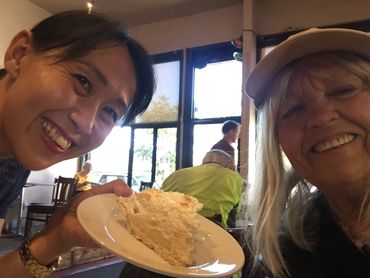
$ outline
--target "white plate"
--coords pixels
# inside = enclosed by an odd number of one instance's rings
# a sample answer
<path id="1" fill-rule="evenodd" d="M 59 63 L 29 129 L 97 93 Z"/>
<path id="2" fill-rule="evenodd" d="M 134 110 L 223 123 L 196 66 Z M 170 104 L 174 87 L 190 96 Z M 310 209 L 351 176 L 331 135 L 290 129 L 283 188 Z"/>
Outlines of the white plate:
<path id="1" fill-rule="evenodd" d="M 241 269 L 244 263 L 244 255 L 242 249 L 234 238 L 223 229 L 206 218 L 199 216 L 200 224 L 196 235 L 195 252 L 195 265 L 188 267 L 183 267 L 173 266 L 159 256 L 152 250 L 126 231 L 125 221 L 122 215 L 122 211 L 117 201 L 117 197 L 113 194 L 104 194 L 91 197 L 83 201 L 79 206 L 77 210 L 77 215 L 81 224 L 91 237 L 97 241 L 102 246 L 131 263 L 143 268 L 156 272 L 175 277 L 227 277 Z"/>

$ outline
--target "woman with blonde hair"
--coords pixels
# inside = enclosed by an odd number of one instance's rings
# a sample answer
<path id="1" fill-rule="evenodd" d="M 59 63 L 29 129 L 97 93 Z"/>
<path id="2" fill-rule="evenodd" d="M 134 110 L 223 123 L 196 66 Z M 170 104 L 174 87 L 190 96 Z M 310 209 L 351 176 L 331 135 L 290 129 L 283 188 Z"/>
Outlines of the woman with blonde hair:
<path id="1" fill-rule="evenodd" d="M 296 34 L 278 46 L 256 65 L 246 84 L 246 92 L 254 101 L 257 111 L 257 133 L 256 180 L 248 197 L 252 202 L 248 215 L 254 225 L 250 243 L 250 250 L 254 258 L 253 265 L 248 265 L 248 277 L 260 277 L 268 272 L 274 277 L 370 277 L 370 200 L 369 196 L 370 186 L 370 34 L 348 29 L 325 29 L 312 29 Z"/>

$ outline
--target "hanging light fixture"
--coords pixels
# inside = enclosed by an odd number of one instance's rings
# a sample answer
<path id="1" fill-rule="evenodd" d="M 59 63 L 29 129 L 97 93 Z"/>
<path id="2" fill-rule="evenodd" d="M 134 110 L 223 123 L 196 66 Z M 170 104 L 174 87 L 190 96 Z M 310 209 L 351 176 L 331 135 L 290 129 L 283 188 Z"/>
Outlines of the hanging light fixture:
<path id="1" fill-rule="evenodd" d="M 232 40 L 231 43 L 232 45 L 238 49 L 240 49 L 242 50 L 243 46 L 243 39 L 242 34 L 241 36 L 237 38 Z M 243 58 L 242 51 L 238 51 L 236 52 L 234 52 L 233 55 L 234 59 L 238 61 L 243 61 Z"/>
<path id="2" fill-rule="evenodd" d="M 91 0 L 86 3 L 88 10 L 88 14 L 94 13 L 93 12 L 94 7 L 94 3 L 95 1 L 93 0 Z"/>

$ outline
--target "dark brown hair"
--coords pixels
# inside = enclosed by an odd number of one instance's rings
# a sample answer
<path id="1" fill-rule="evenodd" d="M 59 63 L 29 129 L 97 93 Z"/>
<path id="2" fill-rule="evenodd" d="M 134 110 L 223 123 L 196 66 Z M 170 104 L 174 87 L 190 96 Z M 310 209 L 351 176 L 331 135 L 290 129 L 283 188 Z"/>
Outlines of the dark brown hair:
<path id="1" fill-rule="evenodd" d="M 33 49 L 38 52 L 42 52 L 61 48 L 60 61 L 72 59 L 80 57 L 101 46 L 105 43 L 114 43 L 127 47 L 134 65 L 137 82 L 137 87 L 134 100 L 124 118 L 119 120 L 119 124 L 123 125 L 129 123 L 138 115 L 144 112 L 149 105 L 153 95 L 155 86 L 155 82 L 154 73 L 151 60 L 145 49 L 135 40 L 128 36 L 122 24 L 113 20 L 105 15 L 95 13 L 90 14 L 85 11 L 76 10 L 63 12 L 51 16 L 45 19 L 32 28 L 31 32 L 33 36 L 32 43 Z M 5 75 L 5 70 L 0 70 L 0 78 Z"/>

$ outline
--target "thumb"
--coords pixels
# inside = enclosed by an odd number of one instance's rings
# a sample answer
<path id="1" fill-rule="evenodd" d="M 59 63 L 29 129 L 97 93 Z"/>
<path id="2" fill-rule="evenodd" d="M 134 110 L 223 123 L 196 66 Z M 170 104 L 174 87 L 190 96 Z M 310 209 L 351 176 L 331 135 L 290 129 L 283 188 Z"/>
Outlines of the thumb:
<path id="1" fill-rule="evenodd" d="M 122 180 L 118 179 L 113 181 L 112 181 L 103 185 L 97 186 L 90 190 L 88 191 L 93 194 L 92 195 L 108 193 L 114 193 L 119 196 L 128 196 L 132 194 L 133 193 L 132 189 Z"/>

